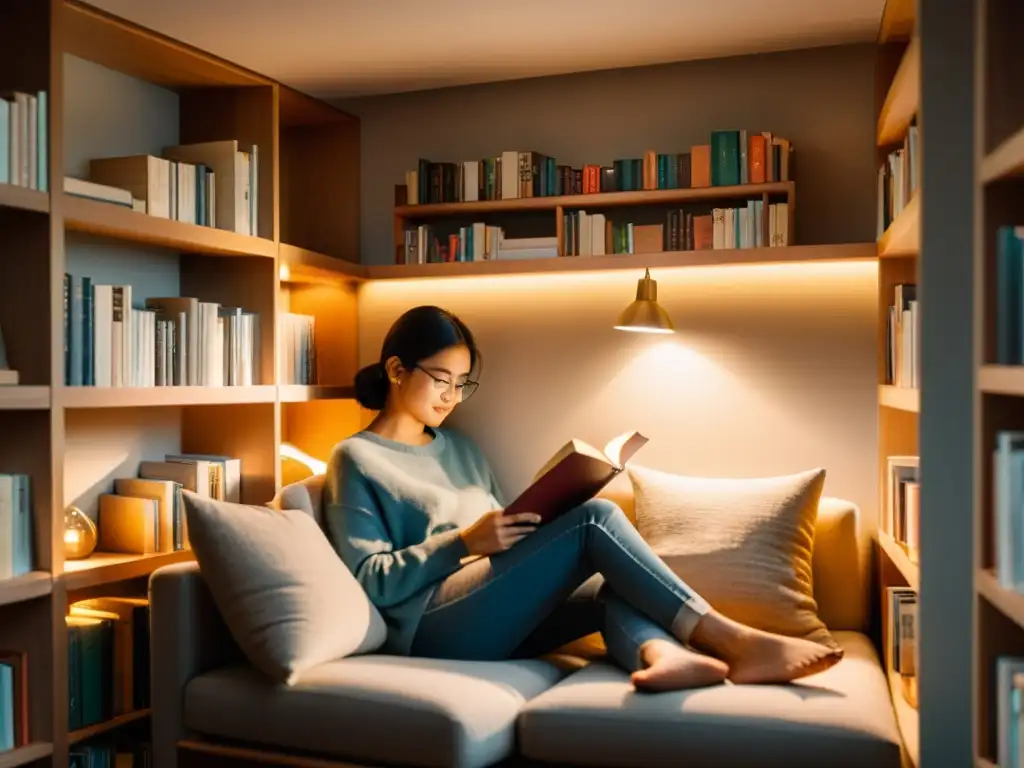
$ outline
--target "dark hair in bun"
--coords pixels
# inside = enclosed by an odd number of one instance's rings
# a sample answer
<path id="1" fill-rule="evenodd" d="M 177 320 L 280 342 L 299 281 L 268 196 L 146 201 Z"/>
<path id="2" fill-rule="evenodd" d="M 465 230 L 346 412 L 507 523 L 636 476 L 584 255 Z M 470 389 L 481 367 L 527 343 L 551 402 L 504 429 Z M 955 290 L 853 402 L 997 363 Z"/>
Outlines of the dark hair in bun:
<path id="1" fill-rule="evenodd" d="M 383 363 L 392 357 L 398 357 L 405 369 L 410 370 L 422 361 L 447 348 L 464 344 L 470 352 L 471 372 L 476 370 L 480 355 L 471 332 L 467 326 L 453 314 L 437 306 L 423 305 L 409 310 L 397 319 L 384 339 L 379 360 L 360 369 L 356 375 L 354 384 L 357 401 L 365 408 L 379 411 L 384 407 L 391 386 Z"/>

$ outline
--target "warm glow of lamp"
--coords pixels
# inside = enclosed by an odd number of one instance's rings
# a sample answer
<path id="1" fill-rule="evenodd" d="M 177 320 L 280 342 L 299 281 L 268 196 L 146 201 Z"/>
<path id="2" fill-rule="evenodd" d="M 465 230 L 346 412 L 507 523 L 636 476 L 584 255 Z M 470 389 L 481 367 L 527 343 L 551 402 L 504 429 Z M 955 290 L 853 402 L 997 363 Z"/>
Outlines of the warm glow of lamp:
<path id="1" fill-rule="evenodd" d="M 289 459 L 297 463 L 309 471 L 309 475 L 320 475 L 326 472 L 326 463 L 313 457 L 297 448 L 293 445 L 289 443 L 282 443 L 280 450 L 280 455 L 282 459 Z M 291 477 L 282 479 L 286 482 L 293 481 Z M 289 473 L 290 476 L 295 473 Z"/>
<path id="2" fill-rule="evenodd" d="M 64 545 L 64 558 L 70 560 L 85 558 L 92 554 L 97 544 L 98 532 L 96 525 L 82 510 L 72 505 L 65 512 L 63 537 Z"/>
<path id="3" fill-rule="evenodd" d="M 674 333 L 674 328 L 668 315 L 665 311 L 657 302 L 657 283 L 650 276 L 649 269 L 645 269 L 645 276 L 638 281 L 635 300 L 621 313 L 614 327 L 618 330 L 634 332 L 655 333 L 667 334 Z"/>

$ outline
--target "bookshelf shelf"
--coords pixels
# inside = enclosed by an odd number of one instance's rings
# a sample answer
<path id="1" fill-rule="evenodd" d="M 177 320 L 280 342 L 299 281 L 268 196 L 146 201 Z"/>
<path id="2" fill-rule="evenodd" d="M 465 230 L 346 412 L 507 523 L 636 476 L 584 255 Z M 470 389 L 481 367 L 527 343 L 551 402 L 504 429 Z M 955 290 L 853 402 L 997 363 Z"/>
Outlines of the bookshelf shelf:
<path id="1" fill-rule="evenodd" d="M 48 193 L 9 184 L 0 184 L 0 207 L 5 207 L 44 213 L 48 213 L 50 209 Z"/>
<path id="2" fill-rule="evenodd" d="M 317 253 L 303 248 L 282 243 L 279 247 L 279 261 L 281 265 L 281 281 L 295 283 L 347 280 L 361 281 L 366 279 L 366 270 L 362 265 Z"/>
<path id="3" fill-rule="evenodd" d="M 916 766 L 920 765 L 919 754 L 919 740 L 920 720 L 918 710 L 907 701 L 903 693 L 903 685 L 900 675 L 890 670 L 888 674 L 889 687 L 895 710 L 897 721 L 911 766 Z"/>
<path id="4" fill-rule="evenodd" d="M 52 582 L 51 573 L 44 571 L 34 571 L 23 575 L 0 581 L 0 606 L 33 599 L 50 594 L 52 590 Z"/>
<path id="5" fill-rule="evenodd" d="M 98 552 L 83 560 L 67 561 L 63 564 L 65 571 L 59 578 L 66 590 L 71 591 L 146 576 L 159 567 L 193 559 L 193 553 L 189 550 L 147 555 L 133 555 Z"/>
<path id="6" fill-rule="evenodd" d="M 1002 613 L 1024 629 L 1024 595 L 1014 591 L 1005 589 L 1000 585 L 994 572 L 990 570 L 978 570 L 976 578 L 976 586 L 979 594 Z"/>
<path id="7" fill-rule="evenodd" d="M 880 406 L 918 414 L 920 406 L 920 394 L 918 389 L 885 385 L 879 385 L 878 398 Z"/>
<path id="8" fill-rule="evenodd" d="M 280 403 L 295 403 L 330 400 L 355 399 L 354 387 L 346 386 L 314 385 L 280 385 L 278 388 Z"/>
<path id="9" fill-rule="evenodd" d="M 876 258 L 874 243 L 804 246 L 664 252 L 626 255 L 575 256 L 524 260 L 502 259 L 484 261 L 378 266 L 367 266 L 368 279 L 373 280 L 436 277 L 471 277 L 475 276 L 597 271 L 603 270 L 709 266 L 739 264 L 760 264 L 868 260 Z"/>
<path id="10" fill-rule="evenodd" d="M 884 44 L 909 38 L 913 32 L 915 21 L 915 0 L 890 0 L 885 5 L 878 36 L 878 43 Z"/>
<path id="11" fill-rule="evenodd" d="M 999 768 L 995 763 L 984 758 L 978 757 L 975 762 L 976 768 Z"/>
<path id="12" fill-rule="evenodd" d="M 129 388 L 121 387 L 59 387 L 55 399 L 58 404 L 66 408 L 77 409 L 94 409 L 111 408 L 241 404 L 274 402 L 276 394 L 274 385 L 210 387 L 178 386 Z"/>
<path id="13" fill-rule="evenodd" d="M 1017 176 L 1024 175 L 1024 126 L 1004 141 L 999 146 L 981 160 L 980 179 L 983 183 L 991 183 L 998 180 Z"/>
<path id="14" fill-rule="evenodd" d="M 0 410 L 43 410 L 50 408 L 50 388 L 43 386 L 0 386 Z"/>
<path id="15" fill-rule="evenodd" d="M 887 94 L 879 115 L 877 131 L 877 145 L 883 147 L 901 141 L 906 132 L 912 118 L 918 109 L 920 101 L 920 48 L 918 38 L 914 37 L 910 42 L 905 51 Z"/>
<path id="16" fill-rule="evenodd" d="M 131 242 L 148 244 L 193 253 L 232 256 L 253 256 L 275 259 L 277 247 L 272 240 L 157 217 L 131 210 L 126 207 L 65 194 L 63 198 L 64 217 L 66 225 L 70 230 L 110 237 Z"/>
<path id="17" fill-rule="evenodd" d="M 885 258 L 916 256 L 920 247 L 920 195 L 914 195 L 907 203 L 905 207 L 885 231 L 878 241 L 878 257 Z"/>
<path id="18" fill-rule="evenodd" d="M 1024 395 L 1024 366 L 990 365 L 983 365 L 978 371 L 977 386 L 981 392 L 992 394 L 1017 395 Z"/>
<path id="19" fill-rule="evenodd" d="M 395 216 L 405 219 L 419 219 L 520 211 L 553 211 L 559 207 L 573 209 L 595 209 L 616 207 L 698 202 L 750 198 L 762 195 L 787 195 L 791 200 L 795 193 L 795 182 L 789 181 L 745 185 L 598 193 L 453 203 L 406 205 L 395 207 Z"/>
<path id="20" fill-rule="evenodd" d="M 893 539 L 891 535 L 884 531 L 878 531 L 878 538 L 880 549 L 906 580 L 908 586 L 915 590 L 919 589 L 919 566 L 911 560 L 905 549 Z"/>
<path id="21" fill-rule="evenodd" d="M 50 757 L 54 752 L 52 744 L 47 742 L 35 742 L 22 747 L 0 753 L 0 768 L 14 768 L 31 764 L 37 761 Z"/>
<path id="22" fill-rule="evenodd" d="M 150 709 L 146 708 L 122 714 L 108 720 L 83 728 L 69 732 L 68 739 L 68 744 L 74 744 L 101 734 L 107 733 L 128 724 L 144 719 L 150 715 Z"/>

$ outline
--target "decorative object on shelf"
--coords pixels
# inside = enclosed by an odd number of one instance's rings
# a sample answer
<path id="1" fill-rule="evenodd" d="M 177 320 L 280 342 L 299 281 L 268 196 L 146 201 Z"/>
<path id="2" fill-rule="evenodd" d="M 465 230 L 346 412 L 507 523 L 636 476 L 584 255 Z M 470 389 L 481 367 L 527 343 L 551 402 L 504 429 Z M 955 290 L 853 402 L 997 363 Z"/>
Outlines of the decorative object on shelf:
<path id="1" fill-rule="evenodd" d="M 0 385 L 18 385 L 19 381 L 19 376 L 18 371 L 9 368 L 8 364 L 2 327 L 0 327 Z"/>
<path id="2" fill-rule="evenodd" d="M 638 281 L 635 300 L 621 313 L 614 327 L 618 330 L 634 332 L 657 333 L 674 333 L 674 327 L 667 313 L 657 302 L 657 282 L 650 277 L 649 269 L 645 269 L 645 276 Z"/>
<path id="3" fill-rule="evenodd" d="M 282 461 L 282 482 L 286 485 L 300 481 L 314 475 L 324 474 L 327 467 L 326 463 L 311 456 L 289 443 L 283 442 L 280 448 L 280 459 L 289 461 Z"/>
<path id="4" fill-rule="evenodd" d="M 98 531 L 95 522 L 76 506 L 71 506 L 65 511 L 64 524 L 64 559 L 83 559 L 92 554 L 97 544 L 98 538 Z"/>

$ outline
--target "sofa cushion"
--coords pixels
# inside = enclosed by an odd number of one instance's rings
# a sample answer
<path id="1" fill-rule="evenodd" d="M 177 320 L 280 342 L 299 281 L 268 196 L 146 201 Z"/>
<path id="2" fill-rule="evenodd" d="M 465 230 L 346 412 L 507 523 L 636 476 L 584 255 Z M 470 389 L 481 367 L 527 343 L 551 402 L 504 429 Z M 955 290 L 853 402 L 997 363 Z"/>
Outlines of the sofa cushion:
<path id="1" fill-rule="evenodd" d="M 845 650 L 844 659 L 829 670 L 788 685 L 723 685 L 687 691 L 651 694 L 634 692 L 626 673 L 607 663 L 592 664 L 526 704 L 519 719 L 520 749 L 531 759 L 580 765 L 629 767 L 634 766 L 725 766 L 805 768 L 864 768 L 900 768 L 900 740 L 886 679 L 869 639 L 860 633 L 836 632 L 834 637 Z"/>
<path id="2" fill-rule="evenodd" d="M 319 525 L 306 512 L 216 501 L 185 490 L 183 494 L 191 543 L 211 594 L 233 638 L 253 665 L 276 681 L 290 683 L 305 669 L 346 655 L 370 652 L 382 646 L 387 632 L 383 620 L 345 564 L 337 556 Z"/>
<path id="3" fill-rule="evenodd" d="M 185 691 L 185 726 L 208 735 L 292 749 L 299 749 L 374 765 L 389 763 L 413 766 L 447 766 L 465 768 L 489 765 L 513 753 L 515 742 L 515 719 L 523 704 L 559 681 L 564 673 L 560 665 L 538 660 L 499 662 L 466 662 L 377 655 L 366 655 L 327 663 L 307 671 L 291 686 L 276 685 L 247 668 L 231 667 L 210 672 L 192 679 Z"/>
<path id="4" fill-rule="evenodd" d="M 812 558 L 817 510 L 825 478 L 825 470 L 817 469 L 777 477 L 731 478 L 690 477 L 643 467 L 629 467 L 628 474 L 634 489 L 638 531 L 668 566 L 718 611 L 750 626 L 784 635 L 801 637 L 835 647 L 835 642 L 818 615 L 813 591 Z"/>

